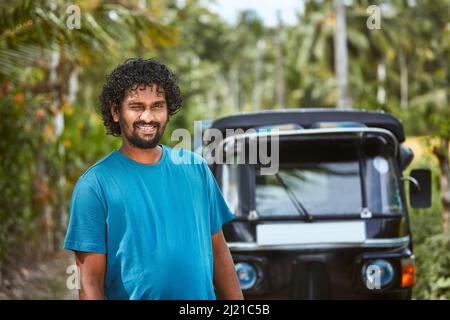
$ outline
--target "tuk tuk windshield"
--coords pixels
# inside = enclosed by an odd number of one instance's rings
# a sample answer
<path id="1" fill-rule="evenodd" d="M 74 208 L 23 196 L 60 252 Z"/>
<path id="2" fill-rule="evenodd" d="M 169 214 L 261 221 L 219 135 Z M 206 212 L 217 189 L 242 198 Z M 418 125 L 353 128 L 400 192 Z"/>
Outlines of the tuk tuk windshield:
<path id="1" fill-rule="evenodd" d="M 357 139 L 332 139 L 325 137 L 314 139 L 280 141 L 279 171 L 272 175 L 261 175 L 258 165 L 254 167 L 251 174 L 244 174 L 242 165 L 225 165 L 223 169 L 222 184 L 225 197 L 232 210 L 238 215 L 247 215 L 250 204 L 244 197 L 254 196 L 254 207 L 259 217 L 306 215 L 314 216 L 323 215 L 350 215 L 359 214 L 362 210 L 364 196 L 371 212 L 377 214 L 401 213 L 401 205 L 397 177 L 392 156 L 387 144 L 376 136 L 369 136 L 361 142 Z M 252 188 L 255 192 L 244 192 Z M 255 179 L 250 182 L 246 179 Z"/>

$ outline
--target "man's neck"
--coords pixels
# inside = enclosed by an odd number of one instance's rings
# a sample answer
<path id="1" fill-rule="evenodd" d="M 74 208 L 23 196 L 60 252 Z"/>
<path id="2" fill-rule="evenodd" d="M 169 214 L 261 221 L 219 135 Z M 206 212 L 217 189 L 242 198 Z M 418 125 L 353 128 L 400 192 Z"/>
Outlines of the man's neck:
<path id="1" fill-rule="evenodd" d="M 149 149 L 141 149 L 133 146 L 129 144 L 124 141 L 121 146 L 119 150 L 121 152 L 133 160 L 140 163 L 147 164 L 154 164 L 159 162 L 162 156 L 162 148 L 159 146 Z"/>

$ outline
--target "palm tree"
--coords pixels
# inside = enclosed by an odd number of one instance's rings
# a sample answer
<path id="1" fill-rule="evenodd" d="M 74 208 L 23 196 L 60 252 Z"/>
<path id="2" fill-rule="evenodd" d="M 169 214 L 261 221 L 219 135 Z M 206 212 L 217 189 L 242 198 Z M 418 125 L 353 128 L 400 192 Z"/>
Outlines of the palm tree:
<path id="1" fill-rule="evenodd" d="M 335 43 L 335 64 L 337 83 L 338 95 L 337 107 L 341 109 L 349 109 L 353 105 L 349 95 L 348 82 L 348 64 L 347 41 L 345 7 L 342 0 L 335 0 L 336 12 Z"/>

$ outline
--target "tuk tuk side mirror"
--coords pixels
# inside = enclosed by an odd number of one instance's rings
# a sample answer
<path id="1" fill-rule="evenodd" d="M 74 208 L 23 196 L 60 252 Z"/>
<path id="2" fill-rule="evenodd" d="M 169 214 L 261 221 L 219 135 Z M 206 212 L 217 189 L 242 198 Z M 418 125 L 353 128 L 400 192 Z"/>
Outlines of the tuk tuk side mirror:
<path id="1" fill-rule="evenodd" d="M 400 147 L 399 158 L 400 156 L 400 167 L 401 171 L 402 171 L 407 168 L 414 158 L 414 154 L 411 148 L 408 147 L 402 144 Z"/>
<path id="2" fill-rule="evenodd" d="M 405 178 L 411 182 L 409 190 L 410 200 L 411 206 L 414 208 L 429 208 L 431 205 L 431 171 L 428 169 L 415 169 L 411 171 L 410 176 Z"/>

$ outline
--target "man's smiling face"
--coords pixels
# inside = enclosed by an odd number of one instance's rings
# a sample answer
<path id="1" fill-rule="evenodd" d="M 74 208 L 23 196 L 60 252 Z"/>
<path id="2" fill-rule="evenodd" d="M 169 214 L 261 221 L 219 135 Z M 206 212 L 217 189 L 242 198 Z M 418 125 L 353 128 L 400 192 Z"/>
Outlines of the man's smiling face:
<path id="1" fill-rule="evenodd" d="M 142 149 L 148 149 L 156 147 L 165 130 L 168 119 L 168 108 L 163 89 L 154 84 L 151 86 L 139 86 L 135 89 L 128 91 L 121 105 L 119 112 L 114 108 L 111 109 L 114 121 L 119 122 L 120 127 L 123 138 L 127 140 L 132 146 Z"/>

